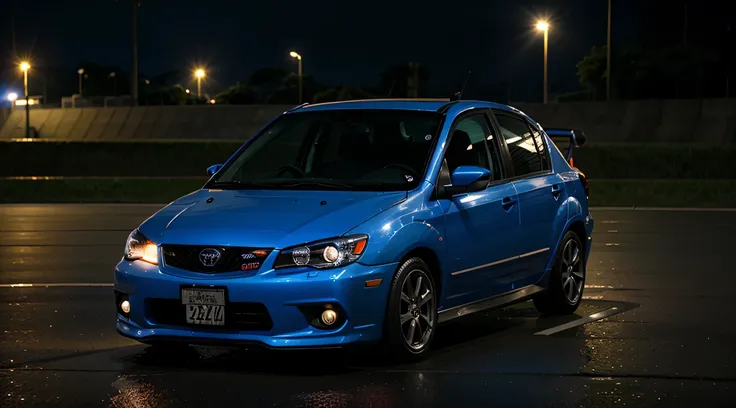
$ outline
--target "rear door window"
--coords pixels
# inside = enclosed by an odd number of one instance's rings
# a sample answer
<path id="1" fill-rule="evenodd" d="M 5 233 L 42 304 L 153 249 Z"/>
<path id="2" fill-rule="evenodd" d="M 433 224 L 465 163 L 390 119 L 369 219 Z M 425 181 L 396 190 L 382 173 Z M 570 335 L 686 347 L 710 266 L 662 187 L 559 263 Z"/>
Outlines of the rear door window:
<path id="1" fill-rule="evenodd" d="M 522 176 L 536 173 L 544 171 L 548 169 L 548 165 L 546 162 L 546 152 L 540 152 L 538 145 L 538 141 L 535 140 L 534 133 L 523 118 L 510 113 L 495 111 L 494 113 L 497 119 L 501 135 L 506 141 L 514 170 L 516 176 Z M 537 135 L 537 139 L 541 140 L 541 135 Z"/>

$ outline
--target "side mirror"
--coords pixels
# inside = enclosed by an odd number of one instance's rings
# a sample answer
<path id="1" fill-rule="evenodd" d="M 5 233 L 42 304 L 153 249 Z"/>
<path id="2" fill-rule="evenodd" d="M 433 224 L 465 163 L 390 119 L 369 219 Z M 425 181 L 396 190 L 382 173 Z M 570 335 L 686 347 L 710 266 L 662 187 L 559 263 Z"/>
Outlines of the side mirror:
<path id="1" fill-rule="evenodd" d="M 459 166 L 451 175 L 451 185 L 445 186 L 445 191 L 451 195 L 465 193 L 482 190 L 486 188 L 488 182 L 491 178 L 492 174 L 490 170 L 475 166 Z"/>
<path id="2" fill-rule="evenodd" d="M 208 176 L 212 176 L 220 170 L 223 166 L 223 164 L 216 164 L 207 168 L 207 172 Z"/>

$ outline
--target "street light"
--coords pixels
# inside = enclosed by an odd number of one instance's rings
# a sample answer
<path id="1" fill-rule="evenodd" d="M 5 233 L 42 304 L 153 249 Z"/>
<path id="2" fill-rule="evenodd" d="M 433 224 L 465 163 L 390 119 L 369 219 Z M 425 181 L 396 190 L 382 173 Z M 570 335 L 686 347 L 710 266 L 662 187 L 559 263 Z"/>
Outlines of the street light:
<path id="1" fill-rule="evenodd" d="M 537 30 L 544 32 L 544 69 L 543 92 L 543 103 L 547 104 L 548 100 L 548 42 L 549 23 L 543 20 L 539 20 L 536 25 Z"/>
<path id="2" fill-rule="evenodd" d="M 303 103 L 302 102 L 303 96 L 303 90 L 302 67 L 302 56 L 296 52 L 295 51 L 291 51 L 289 55 L 293 58 L 296 58 L 298 61 L 298 83 L 299 91 L 298 89 L 299 97 L 299 104 Z"/>
<path id="3" fill-rule="evenodd" d="M 84 72 L 85 72 L 83 68 L 79 68 L 77 72 L 79 76 L 79 91 L 80 99 L 82 96 L 82 88 L 83 76 Z"/>
<path id="4" fill-rule="evenodd" d="M 201 81 L 204 76 L 205 78 L 205 72 L 204 70 L 200 68 L 195 71 L 195 76 L 197 79 L 197 96 L 201 98 Z"/>
<path id="5" fill-rule="evenodd" d="M 26 138 L 30 138 L 30 119 L 29 104 L 30 106 L 29 100 L 28 81 L 29 71 L 31 67 L 29 63 L 24 61 L 19 64 L 20 69 L 24 74 L 24 90 L 25 98 L 26 128 Z"/>

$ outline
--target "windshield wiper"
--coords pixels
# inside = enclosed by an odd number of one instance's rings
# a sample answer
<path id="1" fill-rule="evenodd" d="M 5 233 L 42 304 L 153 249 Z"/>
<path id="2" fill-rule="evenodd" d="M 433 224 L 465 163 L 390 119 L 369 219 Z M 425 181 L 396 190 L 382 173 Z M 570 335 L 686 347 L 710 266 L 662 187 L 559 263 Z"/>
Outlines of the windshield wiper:
<path id="1" fill-rule="evenodd" d="M 235 190 L 240 189 L 267 188 L 275 188 L 279 186 L 275 184 L 266 183 L 262 183 L 251 181 L 244 182 L 235 180 L 231 181 L 219 181 L 215 182 L 208 186 L 208 188 L 215 189 L 231 189 Z"/>
<path id="2" fill-rule="evenodd" d="M 216 181 L 207 186 L 208 188 L 213 189 L 239 189 L 244 187 L 242 182 L 236 181 Z"/>
<path id="3" fill-rule="evenodd" d="M 316 187 L 333 188 L 354 189 L 355 187 L 347 184 L 330 180 L 324 180 L 307 179 L 303 180 L 290 180 L 277 183 L 273 183 L 281 187 L 287 188 L 298 187 L 306 187 L 311 186 Z"/>

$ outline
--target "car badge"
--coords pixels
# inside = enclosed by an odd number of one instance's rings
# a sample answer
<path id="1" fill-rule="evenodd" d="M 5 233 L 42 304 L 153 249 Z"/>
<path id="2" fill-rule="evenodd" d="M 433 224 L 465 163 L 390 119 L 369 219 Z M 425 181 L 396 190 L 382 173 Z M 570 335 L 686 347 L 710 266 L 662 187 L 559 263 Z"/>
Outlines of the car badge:
<path id="1" fill-rule="evenodd" d="M 206 267 L 211 267 L 217 264 L 221 257 L 221 254 L 219 250 L 212 248 L 207 248 L 202 250 L 199 254 L 199 259 L 202 265 Z"/>
<path id="2" fill-rule="evenodd" d="M 257 269 L 260 267 L 260 262 L 249 262 L 251 263 L 246 263 L 241 265 L 241 270 L 244 271 L 250 270 Z"/>

